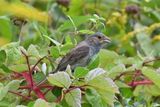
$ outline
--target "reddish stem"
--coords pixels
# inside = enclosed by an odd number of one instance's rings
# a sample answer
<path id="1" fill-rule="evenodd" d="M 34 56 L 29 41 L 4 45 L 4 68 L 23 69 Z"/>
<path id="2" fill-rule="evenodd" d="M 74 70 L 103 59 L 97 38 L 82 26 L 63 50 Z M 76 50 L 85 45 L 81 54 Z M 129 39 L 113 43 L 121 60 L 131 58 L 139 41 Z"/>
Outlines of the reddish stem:
<path id="1" fill-rule="evenodd" d="M 29 75 L 31 88 L 32 90 L 34 85 L 33 84 L 33 82 L 32 73 L 30 67 L 29 59 L 27 55 L 22 51 L 21 51 L 24 56 L 25 56 L 27 63 Z"/>
<path id="2" fill-rule="evenodd" d="M 30 86 L 26 85 L 28 86 L 20 86 L 19 89 L 30 89 Z"/>
<path id="3" fill-rule="evenodd" d="M 150 80 L 143 80 L 141 81 L 136 81 L 128 83 L 129 86 L 134 87 L 138 85 L 144 85 L 148 84 L 152 84 L 154 83 Z"/>
<path id="4" fill-rule="evenodd" d="M 29 97 L 23 95 L 17 92 L 11 91 L 7 91 L 13 94 L 15 94 L 22 97 L 23 98 L 27 99 L 28 100 L 34 100 Z"/>
<path id="5" fill-rule="evenodd" d="M 41 88 L 54 88 L 54 86 L 48 85 L 41 85 L 37 87 Z"/>

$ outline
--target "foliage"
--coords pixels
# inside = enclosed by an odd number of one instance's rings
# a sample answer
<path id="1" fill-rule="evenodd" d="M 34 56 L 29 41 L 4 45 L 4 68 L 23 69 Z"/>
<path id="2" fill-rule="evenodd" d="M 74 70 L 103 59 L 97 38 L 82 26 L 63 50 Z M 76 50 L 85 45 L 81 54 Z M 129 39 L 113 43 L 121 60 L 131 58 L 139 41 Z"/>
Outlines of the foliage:
<path id="1" fill-rule="evenodd" d="M 160 22 L 160 1 L 158 0 L 0 0 L 0 81 L 0 107 L 108 107 L 112 106 L 117 107 L 121 106 L 126 107 L 142 106 L 153 107 L 159 106 L 160 92 L 159 93 L 160 85 Z M 56 68 L 58 63 L 62 57 L 87 36 L 86 34 L 92 34 L 98 31 L 102 32 L 112 39 L 112 43 L 100 51 L 98 55 L 94 57 L 88 66 L 84 67 L 77 67 L 73 74 L 68 66 L 65 72 L 59 72 L 52 74 L 48 74 Z"/>

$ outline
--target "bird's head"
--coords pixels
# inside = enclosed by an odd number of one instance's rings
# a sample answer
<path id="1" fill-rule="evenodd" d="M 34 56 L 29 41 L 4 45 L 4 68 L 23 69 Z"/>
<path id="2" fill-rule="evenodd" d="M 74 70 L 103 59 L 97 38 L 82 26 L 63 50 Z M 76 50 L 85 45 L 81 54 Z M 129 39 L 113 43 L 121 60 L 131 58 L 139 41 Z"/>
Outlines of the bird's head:
<path id="1" fill-rule="evenodd" d="M 94 46 L 98 46 L 102 47 L 107 44 L 111 42 L 111 39 L 103 34 L 103 33 L 98 32 L 96 33 L 91 35 L 87 38 L 87 42 L 88 41 L 90 45 Z"/>

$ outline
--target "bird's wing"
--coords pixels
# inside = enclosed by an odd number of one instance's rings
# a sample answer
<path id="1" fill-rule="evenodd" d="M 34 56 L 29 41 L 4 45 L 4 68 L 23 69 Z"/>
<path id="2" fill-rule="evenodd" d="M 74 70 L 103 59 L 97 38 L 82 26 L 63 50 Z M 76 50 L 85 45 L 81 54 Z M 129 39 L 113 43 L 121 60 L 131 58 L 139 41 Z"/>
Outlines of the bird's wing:
<path id="1" fill-rule="evenodd" d="M 82 46 L 75 48 L 69 53 L 64 57 L 63 57 L 58 66 L 56 70 L 57 71 L 62 71 L 66 69 L 67 65 L 71 65 L 71 66 L 75 64 L 80 60 L 86 57 L 89 53 L 89 46 Z"/>

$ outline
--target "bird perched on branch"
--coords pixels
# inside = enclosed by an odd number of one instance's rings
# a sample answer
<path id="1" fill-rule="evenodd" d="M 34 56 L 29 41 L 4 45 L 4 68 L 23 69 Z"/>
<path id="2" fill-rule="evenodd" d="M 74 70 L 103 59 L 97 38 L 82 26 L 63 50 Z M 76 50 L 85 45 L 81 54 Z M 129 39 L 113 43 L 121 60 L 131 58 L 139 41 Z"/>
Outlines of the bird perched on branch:
<path id="1" fill-rule="evenodd" d="M 76 47 L 71 50 L 67 55 L 62 58 L 58 66 L 55 71 L 54 71 L 50 73 L 54 73 L 58 71 L 65 71 L 67 66 L 70 65 L 72 71 L 78 66 L 79 66 L 83 67 L 87 65 L 94 56 L 95 55 L 98 53 L 103 46 L 111 42 L 110 38 L 99 32 L 96 33 L 91 35 L 90 35 L 83 41 L 79 43 Z"/>

